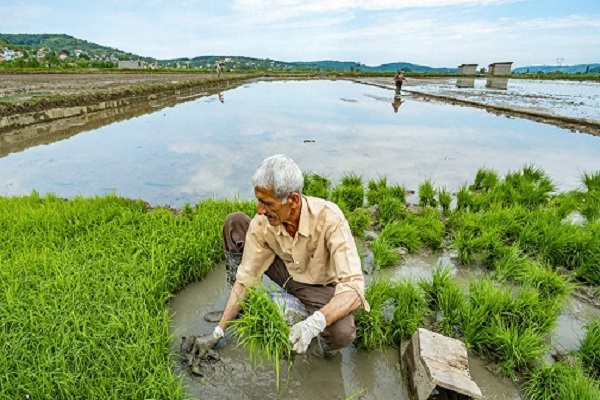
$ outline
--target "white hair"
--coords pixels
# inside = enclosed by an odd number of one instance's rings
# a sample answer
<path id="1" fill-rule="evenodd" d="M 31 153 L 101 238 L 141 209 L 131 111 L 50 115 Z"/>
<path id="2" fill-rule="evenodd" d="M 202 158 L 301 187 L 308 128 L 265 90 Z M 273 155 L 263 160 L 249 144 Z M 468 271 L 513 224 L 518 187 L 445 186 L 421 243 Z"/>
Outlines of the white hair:
<path id="1" fill-rule="evenodd" d="M 293 192 L 301 193 L 303 186 L 303 177 L 302 172 L 295 162 L 290 158 L 282 154 L 278 154 L 269 157 L 262 161 L 261 165 L 256 170 L 252 178 L 252 182 L 255 188 L 267 189 L 272 188 L 275 197 L 281 199 L 283 204 L 287 201 L 287 197 Z"/>

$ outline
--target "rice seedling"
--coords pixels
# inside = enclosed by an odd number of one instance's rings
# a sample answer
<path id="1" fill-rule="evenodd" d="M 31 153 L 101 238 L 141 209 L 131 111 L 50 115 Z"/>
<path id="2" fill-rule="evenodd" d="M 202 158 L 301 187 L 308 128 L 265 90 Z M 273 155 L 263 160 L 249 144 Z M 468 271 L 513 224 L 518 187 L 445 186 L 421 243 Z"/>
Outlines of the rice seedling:
<path id="1" fill-rule="evenodd" d="M 260 287 L 247 289 L 248 297 L 241 305 L 242 311 L 237 319 L 231 322 L 233 333 L 238 339 L 238 346 L 249 351 L 250 358 L 256 367 L 266 361 L 273 365 L 275 372 L 277 389 L 279 392 L 280 374 L 280 360 L 287 360 L 291 359 L 292 348 L 288 338 L 290 329 L 277 305 L 272 301 L 266 288 Z"/>
<path id="2" fill-rule="evenodd" d="M 558 218 L 562 220 L 568 216 L 579 208 L 580 200 L 583 194 L 577 191 L 568 191 L 570 192 L 560 193 L 555 196 L 550 200 L 548 205 L 548 209 L 553 211 Z"/>
<path id="3" fill-rule="evenodd" d="M 498 315 L 492 317 L 493 321 L 491 326 L 488 331 L 488 337 L 491 354 L 499 361 L 498 364 L 502 371 L 508 376 L 513 377 L 515 373 L 523 371 L 534 366 L 541 356 L 545 353 L 547 345 L 543 334 L 538 331 L 535 327 L 530 327 L 522 329 L 512 324 L 502 321 Z"/>
<path id="4" fill-rule="evenodd" d="M 321 175 L 314 173 L 303 173 L 304 182 L 303 193 L 309 196 L 319 197 L 325 199 L 329 199 L 331 192 L 331 181 L 327 178 Z"/>
<path id="5" fill-rule="evenodd" d="M 407 212 L 404 201 L 403 203 L 399 198 L 388 196 L 382 199 L 379 204 L 380 216 L 380 223 L 384 226 L 391 222 L 396 221 L 403 219 L 407 216 Z"/>
<path id="6" fill-rule="evenodd" d="M 441 247 L 445 233 L 444 223 L 440 220 L 440 216 L 436 209 L 426 208 L 418 216 L 412 215 L 407 219 L 407 222 L 416 227 L 419 233 L 419 238 L 422 243 L 435 250 Z"/>
<path id="7" fill-rule="evenodd" d="M 364 231 L 368 228 L 371 223 L 370 214 L 363 208 L 356 208 L 355 210 L 347 214 L 347 217 L 350 228 L 353 235 L 361 238 L 364 237 Z"/>
<path id="8" fill-rule="evenodd" d="M 364 203 L 364 189 L 361 177 L 354 174 L 347 174 L 342 177 L 341 182 L 333 190 L 331 195 L 332 201 L 338 204 L 343 209 L 350 211 L 363 207 Z"/>
<path id="9" fill-rule="evenodd" d="M 471 210 L 472 212 L 474 201 L 473 203 L 472 195 L 469 190 L 466 184 L 462 185 L 457 194 L 457 210 Z"/>
<path id="10" fill-rule="evenodd" d="M 400 281 L 393 285 L 393 294 L 396 301 L 396 304 L 391 325 L 391 330 L 392 340 L 396 347 L 400 347 L 401 341 L 405 339 L 409 339 L 423 323 L 427 311 L 427 307 L 423 293 L 419 286 L 407 281 Z"/>
<path id="11" fill-rule="evenodd" d="M 442 214 L 446 216 L 449 215 L 451 206 L 452 198 L 451 194 L 448 192 L 446 188 L 438 188 L 437 193 L 438 201 L 440 205 L 442 210 Z"/>
<path id="12" fill-rule="evenodd" d="M 368 181 L 367 190 L 367 201 L 369 205 L 381 204 L 382 200 L 388 197 L 397 198 L 402 204 L 406 204 L 406 189 L 399 185 L 387 186 L 387 178 L 383 177 L 376 181 L 372 179 Z"/>
<path id="13" fill-rule="evenodd" d="M 594 400 L 600 398 L 600 390 L 597 384 L 585 376 L 580 365 L 571 365 L 567 362 L 560 362 L 550 366 L 545 366 L 534 370 L 528 374 L 524 388 L 524 392 L 528 399 L 537 400 Z"/>
<path id="14" fill-rule="evenodd" d="M 500 181 L 497 174 L 494 170 L 484 168 L 480 168 L 477 172 L 475 178 L 474 183 L 470 189 L 474 191 L 481 191 L 488 192 Z"/>
<path id="15" fill-rule="evenodd" d="M 578 354 L 579 358 L 581 359 L 582 365 L 587 374 L 595 379 L 600 379 L 600 320 L 596 320 L 586 324 L 586 334 L 581 342 Z"/>
<path id="16" fill-rule="evenodd" d="M 370 351 L 390 344 L 390 324 L 393 317 L 394 309 L 395 304 L 393 298 L 394 285 L 389 279 L 378 279 L 371 281 L 365 292 L 365 298 L 370 303 L 371 310 L 367 312 L 361 309 L 357 311 L 355 315 L 356 333 L 355 343 L 357 347 Z"/>
<path id="17" fill-rule="evenodd" d="M 390 266 L 399 264 L 401 260 L 399 253 L 385 240 L 387 239 L 380 237 L 371 242 L 371 249 L 373 254 L 374 260 L 374 265 L 379 268 L 384 268 Z"/>
<path id="18" fill-rule="evenodd" d="M 585 217 L 588 222 L 592 222 L 597 221 L 600 217 L 600 189 L 595 191 L 591 191 L 586 193 L 581 196 L 580 207 L 580 213 Z"/>
<path id="19" fill-rule="evenodd" d="M 230 212 L 242 210 L 253 215 L 255 203 L 209 200 L 186 208 L 179 216 L 163 208 L 150 209 L 145 203 L 112 196 L 63 200 L 51 195 L 42 197 L 34 193 L 28 197 L 0 198 L 0 290 L 2 297 L 0 313 L 0 398 L 104 398 L 130 398 L 185 399 L 181 380 L 172 373 L 172 360 L 170 354 L 169 316 L 165 308 L 166 300 L 186 283 L 203 278 L 217 261 L 223 257 L 221 234 L 223 220 Z"/>
<path id="20" fill-rule="evenodd" d="M 437 301 L 439 309 L 441 313 L 441 318 L 438 322 L 439 329 L 442 334 L 452 337 L 457 337 L 461 329 L 461 322 L 463 317 L 462 313 L 464 308 L 465 300 L 463 291 L 452 281 L 445 286 L 441 286 L 440 290 L 437 294 Z"/>
<path id="21" fill-rule="evenodd" d="M 418 190 L 419 200 L 419 205 L 422 207 L 430 206 L 431 207 L 437 207 L 437 202 L 435 198 L 435 190 L 431 181 L 427 180 L 420 185 Z"/>
<path id="22" fill-rule="evenodd" d="M 583 185 L 584 185 L 588 192 L 596 192 L 600 191 L 600 170 L 595 172 L 583 172 L 581 175 L 581 181 Z"/>
<path id="23" fill-rule="evenodd" d="M 450 269 L 444 267 L 439 263 L 434 269 L 431 280 L 421 279 L 418 283 L 424 293 L 427 306 L 432 310 L 439 311 L 440 309 L 438 296 L 440 292 L 447 290 L 447 288 L 455 285 L 452 279 L 452 274 Z"/>
<path id="24" fill-rule="evenodd" d="M 390 246 L 395 247 L 401 246 L 406 248 L 411 253 L 417 251 L 421 244 L 420 235 L 418 228 L 406 221 L 399 221 L 390 223 L 383 228 L 380 237 L 390 244 Z"/>

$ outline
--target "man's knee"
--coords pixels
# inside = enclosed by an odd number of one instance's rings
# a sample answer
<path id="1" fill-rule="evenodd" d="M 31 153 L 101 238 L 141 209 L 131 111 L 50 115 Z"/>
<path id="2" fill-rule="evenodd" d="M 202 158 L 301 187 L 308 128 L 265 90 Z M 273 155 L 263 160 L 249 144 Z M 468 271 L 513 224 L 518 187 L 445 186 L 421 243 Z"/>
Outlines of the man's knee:
<path id="1" fill-rule="evenodd" d="M 338 321 L 326 328 L 322 335 L 330 350 L 338 350 L 348 346 L 356 339 L 356 330 L 354 320 L 354 316 L 351 314 Z"/>
<path id="2" fill-rule="evenodd" d="M 242 212 L 236 212 L 226 216 L 223 228 L 223 237 L 224 247 L 226 251 L 242 253 L 245 242 L 245 236 L 250 223 L 250 218 Z"/>

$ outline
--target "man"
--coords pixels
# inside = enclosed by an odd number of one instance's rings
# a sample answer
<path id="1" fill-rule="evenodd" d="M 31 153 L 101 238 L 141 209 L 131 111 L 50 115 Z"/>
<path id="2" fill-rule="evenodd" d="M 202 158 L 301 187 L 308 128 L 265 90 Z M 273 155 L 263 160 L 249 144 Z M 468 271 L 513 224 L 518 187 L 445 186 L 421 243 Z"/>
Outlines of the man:
<path id="1" fill-rule="evenodd" d="M 303 177 L 301 170 L 292 159 L 283 155 L 274 155 L 264 160 L 252 178 L 257 204 L 257 213 L 252 220 L 243 213 L 233 213 L 226 218 L 223 231 L 227 267 L 229 276 L 237 269 L 231 291 L 222 316 L 213 333 L 214 338 L 222 338 L 229 322 L 237 316 L 241 308 L 239 302 L 246 299 L 246 288 L 260 284 L 263 274 L 300 300 L 311 315 L 304 320 L 292 326 L 289 337 L 293 350 L 300 354 L 306 351 L 313 338 L 318 337 L 325 354 L 345 347 L 352 343 L 356 335 L 353 311 L 359 308 L 370 310 L 364 296 L 364 279 L 356 246 L 347 221 L 339 208 L 334 203 L 317 198 L 302 195 Z"/>
<path id="2" fill-rule="evenodd" d="M 396 92 L 399 93 L 400 93 L 403 81 L 407 80 L 406 79 L 403 73 L 402 69 L 398 69 L 397 72 L 394 77 L 394 81 L 396 86 Z"/>

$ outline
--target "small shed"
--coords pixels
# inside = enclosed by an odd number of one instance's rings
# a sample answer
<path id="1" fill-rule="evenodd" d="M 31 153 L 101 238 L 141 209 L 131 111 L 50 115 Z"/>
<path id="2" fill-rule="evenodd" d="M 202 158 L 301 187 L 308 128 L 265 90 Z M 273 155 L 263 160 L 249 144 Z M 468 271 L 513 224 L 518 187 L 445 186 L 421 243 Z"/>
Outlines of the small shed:
<path id="1" fill-rule="evenodd" d="M 511 70 L 512 64 L 514 62 L 496 62 L 498 63 L 493 63 L 489 65 L 488 70 L 488 75 L 507 75 L 511 74 Z"/>
<path id="2" fill-rule="evenodd" d="M 476 71 L 478 64 L 462 64 L 458 66 L 458 74 L 467 75 L 472 75 L 476 74 Z"/>

